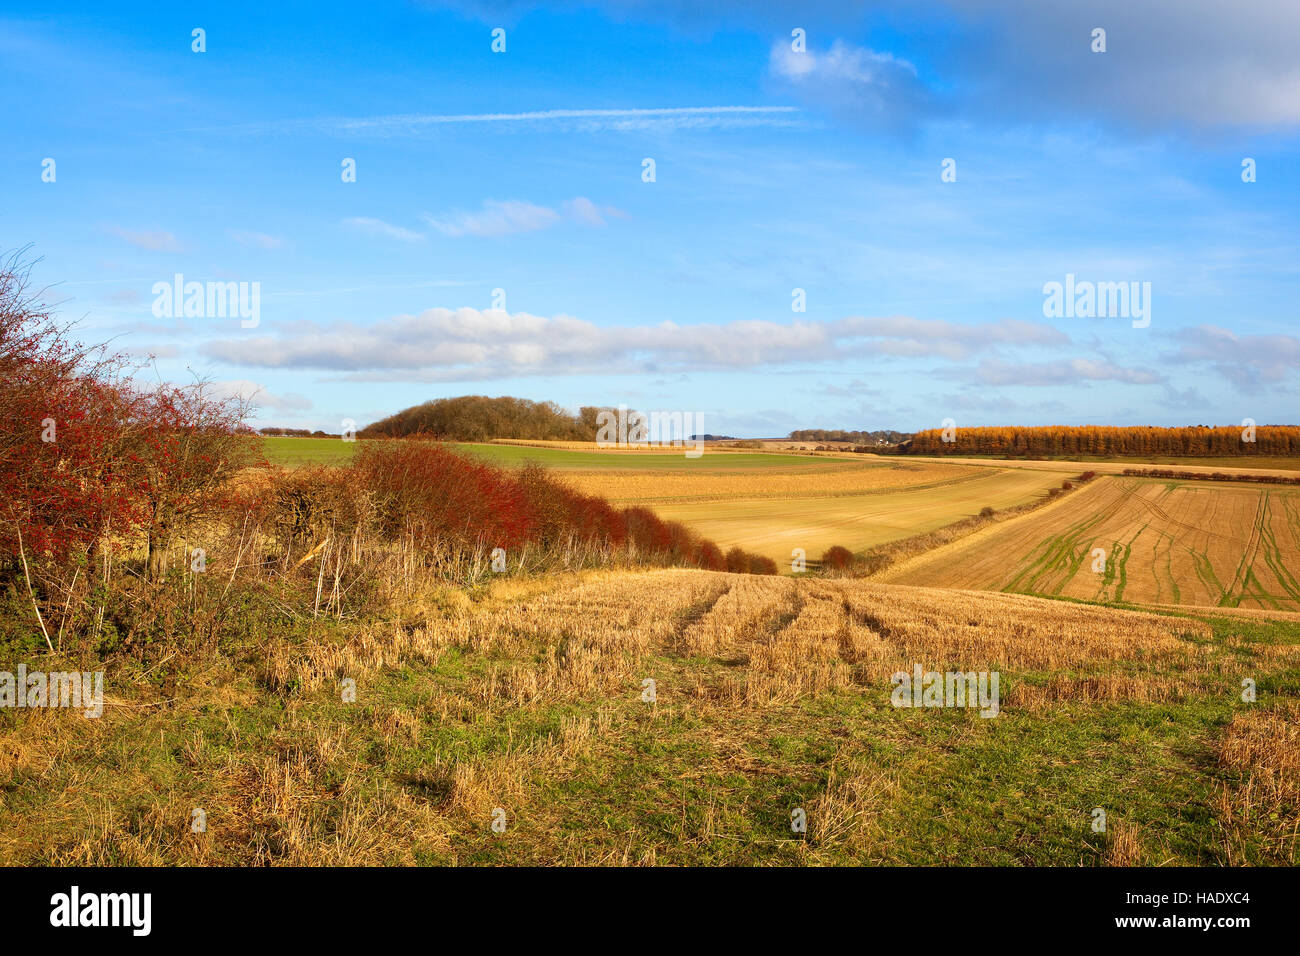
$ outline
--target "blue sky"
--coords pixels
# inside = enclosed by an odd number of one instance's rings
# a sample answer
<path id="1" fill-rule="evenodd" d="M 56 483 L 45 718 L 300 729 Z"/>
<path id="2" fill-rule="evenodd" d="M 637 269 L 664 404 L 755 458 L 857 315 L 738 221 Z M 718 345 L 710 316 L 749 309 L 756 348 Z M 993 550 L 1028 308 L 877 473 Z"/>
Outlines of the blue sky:
<path id="1" fill-rule="evenodd" d="M 182 381 L 195 374 L 259 399 L 258 423 L 338 430 L 344 417 L 362 424 L 426 399 L 472 393 L 701 413 L 708 432 L 769 437 L 800 427 L 903 428 L 995 424 L 1295 423 L 1300 362 L 1300 8 L 1289 2 L 904 3 L 780 4 L 506 3 L 112 5 L 65 3 L 56 17 L 43 5 L 9 1 L 0 6 L 0 84 L 8 106 L 0 156 L 0 249 L 32 245 L 37 277 L 86 337 L 154 359 L 147 376 Z M 231 317 L 156 318 L 153 287 L 179 273 L 189 282 L 258 282 L 261 309 L 254 329 Z M 1150 283 L 1150 326 L 1136 329 L 1127 317 L 1045 317 L 1045 283 L 1077 281 Z M 1242 159 L 1255 160 L 1256 182 L 1242 182 Z M 343 159 L 356 160 L 356 182 L 343 182 Z M 806 311 L 792 311 L 793 289 L 805 290 Z M 193 52 L 193 29 L 205 30 L 206 51 Z M 491 50 L 495 28 L 505 30 L 505 53 Z M 1106 52 L 1093 52 L 1096 27 L 1106 30 Z"/>

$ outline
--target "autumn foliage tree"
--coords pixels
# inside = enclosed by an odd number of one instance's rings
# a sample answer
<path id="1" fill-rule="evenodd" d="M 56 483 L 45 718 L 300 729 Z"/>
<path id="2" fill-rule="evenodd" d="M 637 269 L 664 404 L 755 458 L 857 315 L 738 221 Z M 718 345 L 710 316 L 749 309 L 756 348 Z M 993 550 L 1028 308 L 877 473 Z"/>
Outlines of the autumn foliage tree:
<path id="1" fill-rule="evenodd" d="M 165 385 L 132 395 L 129 405 L 131 413 L 125 434 L 125 470 L 132 494 L 142 514 L 147 542 L 147 570 L 151 581 L 161 578 L 161 555 L 175 531 L 221 508 L 228 482 L 236 472 L 254 462 L 260 441 L 243 423 L 249 412 L 249 401 L 237 395 L 218 396 L 210 384 L 202 381 L 182 386 Z"/>
<path id="2" fill-rule="evenodd" d="M 511 554 L 556 552 L 575 547 L 605 553 L 624 552 L 637 561 L 753 573 L 777 573 L 775 563 L 735 548 L 725 556 L 715 543 L 699 537 L 679 522 L 665 521 L 647 507 L 615 508 L 602 499 L 581 493 L 534 465 L 511 472 L 429 440 L 368 441 L 358 452 L 349 468 L 359 477 L 350 485 L 363 491 L 373 510 L 371 518 L 381 539 L 412 544 L 416 549 L 437 556 L 482 554 L 500 548 Z M 349 534 L 349 527 L 335 528 Z"/>
<path id="3" fill-rule="evenodd" d="M 94 549 L 116 517 L 129 518 L 130 506 L 123 456 L 130 399 L 122 381 L 123 363 L 118 357 L 76 344 L 29 283 L 30 270 L 19 253 L 0 261 L 0 554 L 27 562 L 39 559 L 61 562 L 73 554 Z"/>
<path id="4" fill-rule="evenodd" d="M 143 530 L 147 541 L 149 577 L 158 578 L 160 552 L 172 530 L 217 502 L 217 492 L 250 455 L 250 435 L 240 426 L 248 404 L 237 398 L 220 398 L 205 383 L 140 389 L 131 382 L 127 360 L 102 348 L 86 348 L 73 340 L 69 326 L 59 323 L 30 280 L 30 267 L 21 250 L 0 261 L 0 561 L 17 561 L 30 585 L 32 574 L 51 582 L 72 575 L 94 576 L 105 541 L 124 540 Z"/>
<path id="5" fill-rule="evenodd" d="M 958 428 L 948 433 L 938 429 L 920 431 L 900 447 L 901 453 L 930 455 L 973 454 L 1006 457 L 1061 457 L 1082 456 L 1105 457 L 1208 457 L 1291 456 L 1300 455 L 1300 426 L 1245 425 L 1239 426 L 1195 426 L 1172 428 L 1141 426 L 1071 426 Z"/>

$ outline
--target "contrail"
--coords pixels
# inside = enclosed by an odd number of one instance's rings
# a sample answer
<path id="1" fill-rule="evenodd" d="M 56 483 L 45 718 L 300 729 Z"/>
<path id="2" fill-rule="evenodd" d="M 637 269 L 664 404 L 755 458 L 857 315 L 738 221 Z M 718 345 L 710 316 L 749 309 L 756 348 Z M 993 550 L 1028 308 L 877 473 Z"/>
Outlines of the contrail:
<path id="1" fill-rule="evenodd" d="M 340 132 L 392 132 L 432 126 L 458 124 L 502 124 L 548 122 L 577 122 L 592 128 L 611 127 L 631 128 L 640 125 L 711 126 L 724 125 L 754 125 L 782 122 L 781 116 L 801 112 L 795 106 L 706 106 L 698 107 L 584 109 L 558 109 L 533 111 L 468 114 L 399 114 L 351 118 L 346 117 L 286 120 L 218 127 L 191 128 L 188 132 L 217 129 L 250 132 L 278 132 L 309 129 Z"/>

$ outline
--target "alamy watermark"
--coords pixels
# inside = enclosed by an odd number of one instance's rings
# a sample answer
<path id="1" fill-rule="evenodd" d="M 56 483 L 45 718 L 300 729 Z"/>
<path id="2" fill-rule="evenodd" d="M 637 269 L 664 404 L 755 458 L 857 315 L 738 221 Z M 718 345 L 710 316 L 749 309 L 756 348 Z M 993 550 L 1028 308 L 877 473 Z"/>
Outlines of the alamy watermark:
<path id="1" fill-rule="evenodd" d="M 0 670 L 0 707 L 15 708 L 42 708 L 46 707 L 82 709 L 86 718 L 99 718 L 103 712 L 103 671 L 91 672 L 52 672 L 28 671 L 25 664 L 19 664 L 16 673 Z"/>
<path id="2" fill-rule="evenodd" d="M 67 893 L 57 893 L 50 897 L 51 912 L 49 919 L 50 925 L 57 928 L 96 927 L 129 927 L 135 937 L 150 936 L 151 926 L 152 894 L 148 892 L 114 893 L 83 892 L 74 884 Z"/>
<path id="3" fill-rule="evenodd" d="M 630 411 L 626 405 L 620 405 L 615 409 L 604 409 L 596 415 L 597 430 L 596 443 L 598 447 L 625 447 L 636 448 L 659 447 L 684 447 L 686 458 L 700 458 L 704 451 L 704 439 L 702 431 L 702 413 L 656 411 L 648 413 Z"/>
<path id="4" fill-rule="evenodd" d="M 171 281 L 159 281 L 154 284 L 151 291 L 155 298 L 152 309 L 155 318 L 214 318 L 239 317 L 241 328 L 256 328 L 260 322 L 260 282 L 254 281 L 207 282 L 185 281 L 182 274 L 176 273 Z"/>
<path id="5" fill-rule="evenodd" d="M 891 697 L 892 705 L 899 708 L 914 707 L 946 707 L 979 708 L 981 717 L 990 718 L 998 716 L 1000 706 L 1000 672 L 941 672 L 933 671 L 923 672 L 921 664 L 915 664 L 913 674 L 901 670 L 890 677 L 894 688 Z"/>
<path id="6" fill-rule="evenodd" d="M 1067 273 L 1064 283 L 1052 281 L 1043 285 L 1043 316 L 1049 318 L 1132 318 L 1132 328 L 1147 328 L 1151 321 L 1151 282 L 1108 282 L 1076 281 L 1074 273 Z"/>

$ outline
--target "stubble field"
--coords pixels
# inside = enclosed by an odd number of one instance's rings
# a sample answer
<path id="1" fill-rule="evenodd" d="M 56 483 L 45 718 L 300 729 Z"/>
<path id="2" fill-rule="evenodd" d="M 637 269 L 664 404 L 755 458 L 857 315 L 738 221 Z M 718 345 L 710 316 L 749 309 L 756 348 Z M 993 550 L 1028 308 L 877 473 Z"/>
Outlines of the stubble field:
<path id="1" fill-rule="evenodd" d="M 97 722 L 59 711 L 32 712 L 0 729 L 0 862 L 79 864 L 676 864 L 999 864 L 1003 865 L 1294 864 L 1300 755 L 1300 626 L 1114 610 L 1029 597 L 889 586 L 857 581 L 775 578 L 669 569 L 498 581 L 482 591 L 432 591 L 385 621 L 322 623 L 308 635 L 260 640 L 248 655 L 216 656 L 178 692 L 121 669 L 108 674 L 109 706 Z M 1000 706 L 992 719 L 966 708 L 898 708 L 891 703 L 891 674 L 918 666 L 939 671 L 1000 671 Z M 1259 704 L 1241 702 L 1242 675 L 1259 682 Z M 340 702 L 338 684 L 355 679 L 356 702 Z M 194 806 L 206 811 L 205 832 L 189 827 Z M 1094 830 L 1097 809 L 1106 812 L 1105 832 Z"/>

